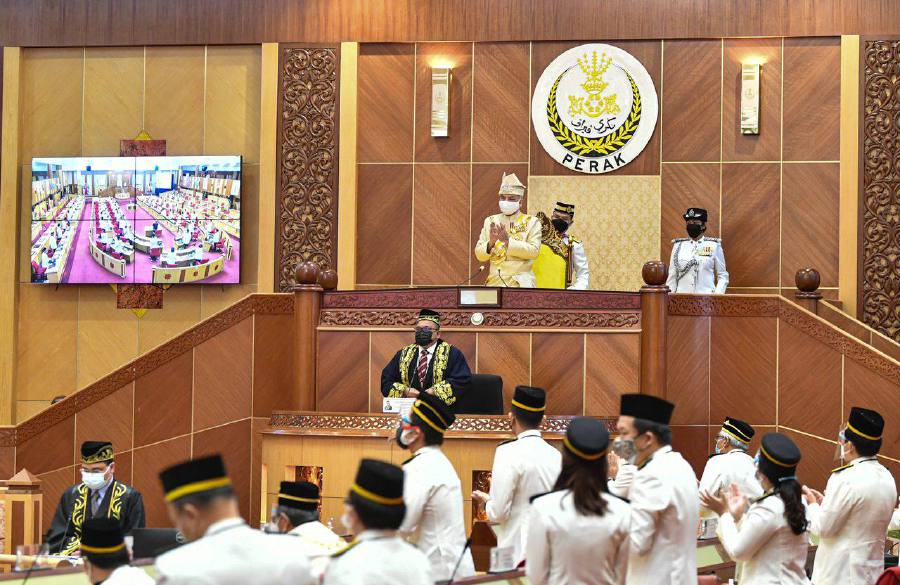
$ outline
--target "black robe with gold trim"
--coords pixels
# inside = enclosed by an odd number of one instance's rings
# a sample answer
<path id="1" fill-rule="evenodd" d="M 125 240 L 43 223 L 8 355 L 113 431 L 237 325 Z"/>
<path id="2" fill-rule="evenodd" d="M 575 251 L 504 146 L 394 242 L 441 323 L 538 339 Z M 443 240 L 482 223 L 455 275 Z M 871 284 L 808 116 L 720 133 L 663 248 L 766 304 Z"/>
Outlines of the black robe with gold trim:
<path id="1" fill-rule="evenodd" d="M 81 532 L 84 521 L 92 516 L 89 500 L 90 490 L 83 484 L 78 484 L 67 489 L 63 494 L 58 505 L 46 538 L 51 554 L 71 554 L 80 549 Z M 145 527 L 145 513 L 141 494 L 133 488 L 119 481 L 114 481 L 107 490 L 98 509 L 97 517 L 111 517 L 117 519 L 125 534 L 130 533 L 132 529 Z"/>
<path id="2" fill-rule="evenodd" d="M 454 404 L 461 393 L 465 391 L 471 379 L 471 372 L 464 355 L 458 348 L 439 339 L 426 373 L 424 383 L 420 382 L 417 371 L 417 365 L 419 345 L 413 344 L 405 347 L 396 353 L 392 360 L 383 369 L 381 380 L 381 391 L 383 396 L 392 398 L 401 397 L 406 388 L 412 388 L 421 391 L 432 389 L 435 395 L 448 405 Z"/>

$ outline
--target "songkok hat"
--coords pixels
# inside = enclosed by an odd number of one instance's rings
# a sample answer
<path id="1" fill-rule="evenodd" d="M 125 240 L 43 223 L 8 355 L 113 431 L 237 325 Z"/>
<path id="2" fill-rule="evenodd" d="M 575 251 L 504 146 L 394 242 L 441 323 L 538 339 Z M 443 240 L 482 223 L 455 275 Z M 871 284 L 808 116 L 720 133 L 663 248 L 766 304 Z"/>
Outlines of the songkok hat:
<path id="1" fill-rule="evenodd" d="M 556 204 L 555 211 L 573 216 L 575 211 L 575 205 L 567 203 L 559 202 L 559 200 Z"/>
<path id="2" fill-rule="evenodd" d="M 624 416 L 630 416 L 665 425 L 669 424 L 675 405 L 661 398 L 646 394 L 623 394 L 621 397 L 621 403 L 620 414 Z"/>
<path id="3" fill-rule="evenodd" d="M 422 392 L 413 405 L 410 412 L 410 421 L 412 425 L 430 429 L 442 435 L 455 422 L 455 415 L 443 401 L 436 396 Z"/>
<path id="4" fill-rule="evenodd" d="M 608 431 L 603 423 L 595 419 L 587 417 L 576 417 L 570 422 L 563 440 L 563 445 L 568 452 L 577 458 L 586 461 L 595 461 L 600 459 L 606 454 L 609 442 L 609 435 Z"/>
<path id="5" fill-rule="evenodd" d="M 762 437 L 758 465 L 759 471 L 765 475 L 772 483 L 789 480 L 796 479 L 796 469 L 801 457 L 800 451 L 796 444 L 786 435 L 779 433 L 768 433 Z"/>
<path id="6" fill-rule="evenodd" d="M 317 510 L 320 502 L 320 498 L 319 487 L 312 483 L 307 481 L 293 482 L 281 481 L 278 496 L 278 505 L 290 508 L 313 511 Z"/>
<path id="7" fill-rule="evenodd" d="M 503 172 L 499 194 L 507 194 L 524 196 L 526 187 L 518 178 L 514 173 L 507 174 Z"/>
<path id="8" fill-rule="evenodd" d="M 107 441 L 84 441 L 81 446 L 81 463 L 88 464 L 113 461 L 114 456 L 112 443 Z"/>
<path id="9" fill-rule="evenodd" d="M 520 385 L 515 388 L 513 399 L 511 403 L 513 407 L 525 412 L 536 413 L 544 413 L 546 406 L 546 393 L 543 388 Z"/>
<path id="10" fill-rule="evenodd" d="M 429 309 L 422 309 L 418 316 L 418 320 L 426 320 L 430 321 L 434 323 L 440 328 L 440 313 Z"/>
<path id="11" fill-rule="evenodd" d="M 159 475 L 163 488 L 166 502 L 173 502 L 183 497 L 223 488 L 231 488 L 232 484 L 226 472 L 223 460 L 219 454 L 184 462 L 170 467 L 162 471 Z"/>
<path id="12" fill-rule="evenodd" d="M 747 445 L 755 434 L 755 431 L 751 425 L 743 421 L 729 417 L 726 417 L 721 432 Z"/>
<path id="13" fill-rule="evenodd" d="M 404 472 L 402 468 L 386 462 L 372 459 L 363 459 L 360 463 L 355 480 L 350 489 L 350 500 L 363 500 L 370 509 L 374 506 L 376 510 L 391 511 L 404 506 L 403 496 Z"/>
<path id="14" fill-rule="evenodd" d="M 86 519 L 83 524 L 80 545 L 81 551 L 89 560 L 106 559 L 122 555 L 127 559 L 127 553 L 122 530 L 117 520 L 111 518 L 100 517 Z"/>
<path id="15" fill-rule="evenodd" d="M 708 213 L 706 209 L 700 208 L 695 208 L 691 207 L 693 208 L 688 208 L 683 217 L 686 221 L 687 220 L 699 219 L 701 222 L 706 223 L 708 219 Z"/>
<path id="16" fill-rule="evenodd" d="M 845 437 L 850 438 L 858 438 L 869 441 L 881 441 L 884 427 L 884 418 L 876 411 L 859 407 L 852 407 L 848 418 L 847 427 L 845 431 Z"/>

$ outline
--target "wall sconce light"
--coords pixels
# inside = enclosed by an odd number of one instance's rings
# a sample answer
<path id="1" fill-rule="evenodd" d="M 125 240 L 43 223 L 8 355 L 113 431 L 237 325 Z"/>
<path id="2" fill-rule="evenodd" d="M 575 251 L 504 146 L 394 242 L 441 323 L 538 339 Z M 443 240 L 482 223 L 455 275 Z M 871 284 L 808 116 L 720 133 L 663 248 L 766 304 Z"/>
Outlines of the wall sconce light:
<path id="1" fill-rule="evenodd" d="M 748 135 L 759 135 L 759 87 L 760 81 L 761 65 L 757 63 L 752 64 L 748 63 L 743 63 L 741 71 L 741 77 L 742 81 L 741 86 L 741 134 Z"/>
<path id="2" fill-rule="evenodd" d="M 431 137 L 447 137 L 449 133 L 449 91 L 452 72 L 451 68 L 447 67 L 432 67 L 432 91 L 431 114 Z"/>

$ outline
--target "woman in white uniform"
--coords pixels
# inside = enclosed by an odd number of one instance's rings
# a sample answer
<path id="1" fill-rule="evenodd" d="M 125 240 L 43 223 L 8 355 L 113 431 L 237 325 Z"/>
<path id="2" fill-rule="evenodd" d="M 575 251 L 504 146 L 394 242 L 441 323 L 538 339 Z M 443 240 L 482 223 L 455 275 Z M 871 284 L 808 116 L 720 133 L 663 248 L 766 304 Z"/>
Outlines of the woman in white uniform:
<path id="1" fill-rule="evenodd" d="M 526 574 L 531 585 L 611 585 L 624 583 L 627 569 L 630 521 L 630 506 L 624 501 L 608 493 L 606 455 L 609 442 L 609 434 L 603 423 L 595 419 L 580 417 L 571 421 L 563 441 L 562 469 L 552 492 L 535 498 L 532 502 L 526 548 Z"/>
<path id="2" fill-rule="evenodd" d="M 800 450 L 790 438 L 780 433 L 769 433 L 762 438 L 760 450 L 756 457 L 757 477 L 764 490 L 763 495 L 755 499 L 747 510 L 748 498 L 740 493 L 733 483 L 728 493 L 713 495 L 706 492 L 701 493 L 701 503 L 720 516 L 717 532 L 721 543 L 730 557 L 741 565 L 741 585 L 806 585 L 810 583 L 805 571 L 809 543 L 807 529 L 808 525 L 805 508 L 801 498 L 801 486 L 795 474 L 801 455 Z"/>

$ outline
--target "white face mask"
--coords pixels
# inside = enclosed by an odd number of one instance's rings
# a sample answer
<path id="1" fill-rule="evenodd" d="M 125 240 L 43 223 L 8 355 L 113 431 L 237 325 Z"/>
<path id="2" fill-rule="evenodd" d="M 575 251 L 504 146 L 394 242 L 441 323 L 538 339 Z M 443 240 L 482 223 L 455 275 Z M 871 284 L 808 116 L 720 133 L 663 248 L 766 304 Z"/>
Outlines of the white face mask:
<path id="1" fill-rule="evenodd" d="M 842 461 L 846 460 L 845 446 L 843 443 L 839 443 L 839 456 Z"/>
<path id="2" fill-rule="evenodd" d="M 516 201 L 499 201 L 499 207 L 502 213 L 506 215 L 512 215 L 519 211 L 520 207 L 520 202 Z"/>
<path id="3" fill-rule="evenodd" d="M 400 436 L 399 440 L 400 444 L 404 447 L 408 447 L 415 440 L 416 432 L 412 428 L 407 430 L 403 430 Z"/>
<path id="4" fill-rule="evenodd" d="M 101 489 L 106 486 L 107 482 L 105 476 L 105 472 L 97 471 L 99 472 L 90 472 L 82 470 L 81 472 L 82 478 L 82 482 L 91 490 L 96 491 Z"/>
<path id="5" fill-rule="evenodd" d="M 351 523 L 351 519 L 349 513 L 345 511 L 341 517 L 340 522 L 344 529 L 349 532 L 352 530 Z"/>

